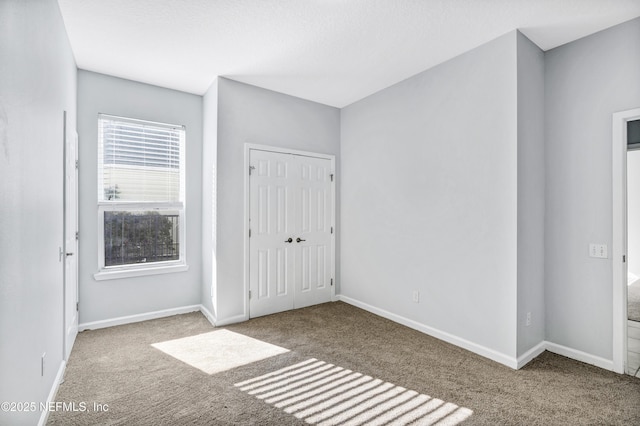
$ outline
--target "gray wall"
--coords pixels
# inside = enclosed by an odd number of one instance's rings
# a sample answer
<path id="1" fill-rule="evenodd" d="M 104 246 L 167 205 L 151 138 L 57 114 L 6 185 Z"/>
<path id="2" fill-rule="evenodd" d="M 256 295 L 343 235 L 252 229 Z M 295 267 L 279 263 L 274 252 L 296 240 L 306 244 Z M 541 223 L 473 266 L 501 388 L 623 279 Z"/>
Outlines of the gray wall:
<path id="1" fill-rule="evenodd" d="M 56 0 L 30 1 L 5 0 L 0 3 L 0 165 L 0 401 L 45 402 L 63 360 L 63 263 L 59 261 L 58 250 L 63 244 L 63 110 L 68 111 L 68 127 L 74 130 L 76 123 L 76 67 Z M 39 411 L 16 413 L 0 412 L 0 424 L 36 424 L 40 415 Z M 46 352 L 45 371 L 41 377 L 41 356 Z"/>
<path id="2" fill-rule="evenodd" d="M 640 107 L 640 19 L 636 19 L 545 53 L 545 160 L 546 164 L 545 295 L 547 324 L 546 337 L 549 341 L 607 359 L 612 359 L 612 270 L 611 259 L 597 259 L 588 257 L 588 243 L 604 243 L 611 247 L 612 235 L 612 147 L 612 113 Z"/>
<path id="3" fill-rule="evenodd" d="M 342 214 L 341 294 L 435 329 L 512 359 L 516 356 L 517 262 L 517 132 L 516 35 L 515 31 L 349 106 L 341 110 Z M 420 303 L 412 303 L 413 290 L 420 290 Z"/>
<path id="4" fill-rule="evenodd" d="M 518 32 L 517 41 L 517 77 L 518 163 L 518 272 L 517 355 L 521 356 L 528 350 L 545 340 L 544 273 L 544 201 L 545 197 L 544 130 L 544 53 L 526 37 Z M 531 325 L 526 325 L 527 312 L 531 312 Z"/>
<path id="5" fill-rule="evenodd" d="M 80 323 L 92 322 L 197 304 L 201 301 L 202 255 L 201 225 L 202 221 L 202 97 L 86 71 L 80 70 L 78 74 L 78 119 L 80 175 L 79 198 L 80 265 L 79 274 Z M 160 122 L 186 125 L 186 242 L 188 271 L 184 272 L 102 281 L 96 281 L 93 276 L 98 271 L 97 238 L 97 121 L 98 113 L 102 113 Z"/>
<path id="6" fill-rule="evenodd" d="M 219 321 L 245 315 L 243 287 L 244 273 L 243 219 L 244 211 L 244 143 L 254 143 L 335 155 L 339 155 L 340 129 L 340 114 L 338 109 L 226 79 L 221 77 L 218 82 L 217 187 L 217 253 L 216 314 Z M 339 182 L 340 176 L 338 168 L 337 177 Z M 341 210 L 338 202 L 337 213 Z"/>

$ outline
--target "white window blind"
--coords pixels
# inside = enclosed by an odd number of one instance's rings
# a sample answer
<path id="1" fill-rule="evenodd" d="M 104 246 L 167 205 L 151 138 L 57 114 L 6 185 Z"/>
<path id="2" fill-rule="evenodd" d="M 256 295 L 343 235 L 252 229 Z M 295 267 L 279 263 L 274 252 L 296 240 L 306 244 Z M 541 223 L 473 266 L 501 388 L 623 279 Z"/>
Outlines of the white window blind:
<path id="1" fill-rule="evenodd" d="M 99 271 L 95 279 L 109 279 L 127 276 L 134 276 L 186 268 L 184 199 L 185 127 L 99 114 L 98 119 L 98 179 L 99 245 L 98 249 Z"/>
<path id="2" fill-rule="evenodd" d="M 126 119 L 100 114 L 99 119 L 99 166 L 98 175 L 100 181 L 98 199 L 102 201 L 120 202 L 124 201 L 149 202 L 181 202 L 181 191 L 183 151 L 185 134 L 184 127 Z"/>

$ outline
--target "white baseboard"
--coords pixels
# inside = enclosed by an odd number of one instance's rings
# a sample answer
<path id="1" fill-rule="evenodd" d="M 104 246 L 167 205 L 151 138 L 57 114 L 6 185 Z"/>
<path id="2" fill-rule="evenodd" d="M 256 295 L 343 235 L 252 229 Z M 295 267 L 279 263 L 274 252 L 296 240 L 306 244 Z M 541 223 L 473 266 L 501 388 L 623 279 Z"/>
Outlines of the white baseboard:
<path id="1" fill-rule="evenodd" d="M 517 359 L 493 350 L 440 330 L 434 328 L 404 317 L 373 306 L 363 302 L 341 295 L 336 298 L 342 301 L 411 328 L 470 351 L 514 369 L 518 369 L 518 361 Z"/>
<path id="2" fill-rule="evenodd" d="M 200 310 L 201 312 L 207 319 L 211 324 L 211 325 L 215 327 L 216 325 L 216 319 L 214 315 L 203 305 L 200 305 Z"/>
<path id="3" fill-rule="evenodd" d="M 352 305 L 452 344 L 465 349 L 514 369 L 519 369 L 539 355 L 545 350 L 579 361 L 612 371 L 614 370 L 613 361 L 561 345 L 546 341 L 540 343 L 528 351 L 517 359 L 459 337 L 385 310 L 343 295 L 337 295 L 336 299 Z M 83 323 L 78 326 L 79 331 L 104 328 L 193 312 L 200 311 L 212 325 L 219 327 L 249 320 L 248 316 L 243 314 L 227 318 L 218 319 L 202 305 L 187 306 L 98 321 Z M 64 361 L 52 390 L 54 398 L 66 365 Z"/>
<path id="4" fill-rule="evenodd" d="M 517 359 L 517 364 L 516 369 L 519 369 L 523 367 L 527 364 L 546 350 L 546 346 L 547 342 L 546 341 L 542 341 L 528 351 Z"/>
<path id="5" fill-rule="evenodd" d="M 119 317 L 111 319 L 97 321 L 79 324 L 79 331 L 91 330 L 138 322 L 171 316 L 181 314 L 199 311 L 201 310 L 201 305 L 190 305 L 192 306 L 187 306 L 139 314 L 128 316 Z"/>
<path id="6" fill-rule="evenodd" d="M 51 389 L 47 398 L 46 403 L 48 404 L 54 401 L 58 390 L 61 383 L 63 379 L 66 366 L 66 362 L 63 360 L 61 363 L 55 378 Z M 42 410 L 41 415 L 38 422 L 38 426 L 42 426 L 46 425 L 48 418 L 49 414 L 49 410 Z"/>
<path id="7" fill-rule="evenodd" d="M 532 360 L 546 350 L 550 352 L 605 369 L 610 371 L 614 371 L 613 361 L 609 360 L 574 349 L 547 341 L 543 341 L 539 343 L 524 354 L 516 359 L 506 355 L 442 331 L 417 322 L 346 296 L 338 295 L 337 299 L 393 321 L 473 352 L 514 369 L 519 369 L 523 367 Z"/>
<path id="8" fill-rule="evenodd" d="M 550 352 L 570 358 L 579 361 L 612 371 L 614 370 L 613 361 L 609 360 L 590 354 L 571 348 L 550 342 L 545 342 L 546 349 Z"/>
<path id="9" fill-rule="evenodd" d="M 200 310 L 203 314 L 214 327 L 219 327 L 241 322 L 247 321 L 249 319 L 247 315 L 243 314 L 227 318 L 219 319 L 216 318 L 204 305 L 200 305 Z"/>
<path id="10" fill-rule="evenodd" d="M 217 319 L 214 326 L 219 327 L 224 326 L 232 324 L 246 321 L 249 319 L 247 315 L 243 314 L 235 316 L 229 318 Z"/>
<path id="11" fill-rule="evenodd" d="M 203 305 L 191 305 L 182 307 L 169 309 L 122 317 L 79 324 L 79 331 L 91 330 L 127 324 L 176 315 L 192 312 L 200 311 L 212 325 L 218 327 L 240 322 L 247 321 L 248 317 L 244 314 L 222 319 L 218 319 Z"/>

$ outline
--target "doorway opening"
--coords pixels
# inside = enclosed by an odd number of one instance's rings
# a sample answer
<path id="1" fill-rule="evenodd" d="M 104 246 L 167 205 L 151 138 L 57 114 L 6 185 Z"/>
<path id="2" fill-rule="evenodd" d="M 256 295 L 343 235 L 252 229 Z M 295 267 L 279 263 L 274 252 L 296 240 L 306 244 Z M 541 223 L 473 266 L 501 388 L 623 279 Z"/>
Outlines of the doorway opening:
<path id="1" fill-rule="evenodd" d="M 637 376 L 640 372 L 640 120 L 627 121 L 627 251 L 628 255 L 627 268 L 627 351 L 626 374 Z"/>
<path id="2" fill-rule="evenodd" d="M 640 108 L 613 114 L 612 155 L 613 229 L 612 242 L 613 308 L 613 368 L 617 373 L 637 374 L 640 370 L 640 346 L 636 348 L 640 343 L 640 327 L 633 327 L 640 324 L 632 320 L 635 308 L 628 305 L 635 296 L 632 292 L 636 285 L 640 285 L 636 278 L 640 272 L 640 198 L 640 134 L 634 134 L 639 130 Z M 639 140 L 634 143 L 634 137 Z"/>
<path id="3" fill-rule="evenodd" d="M 251 318 L 332 301 L 335 297 L 335 156 L 259 145 L 247 144 L 245 150 L 247 173 L 245 183 L 245 287 L 246 293 L 245 310 Z"/>

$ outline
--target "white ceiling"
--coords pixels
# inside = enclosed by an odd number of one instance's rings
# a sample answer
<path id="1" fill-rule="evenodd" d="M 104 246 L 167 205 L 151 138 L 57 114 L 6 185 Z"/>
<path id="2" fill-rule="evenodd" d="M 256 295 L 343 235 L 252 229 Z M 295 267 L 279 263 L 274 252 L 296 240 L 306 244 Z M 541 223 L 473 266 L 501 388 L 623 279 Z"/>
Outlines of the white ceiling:
<path id="1" fill-rule="evenodd" d="M 204 94 L 217 75 L 337 107 L 342 107 L 515 29 L 519 29 L 545 51 L 622 22 L 640 16 L 640 0 L 58 0 L 76 60 L 79 68 L 197 94 Z"/>

